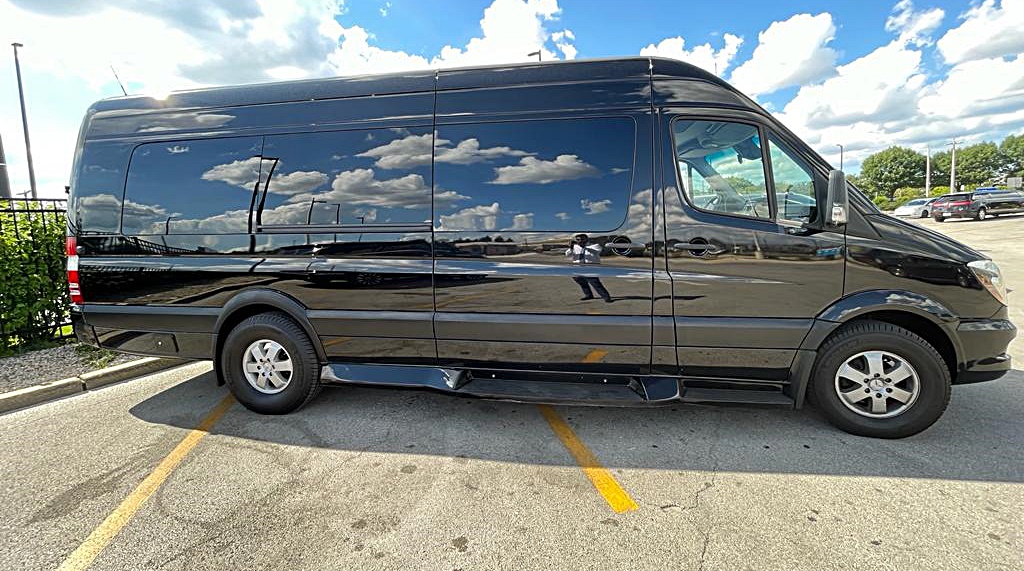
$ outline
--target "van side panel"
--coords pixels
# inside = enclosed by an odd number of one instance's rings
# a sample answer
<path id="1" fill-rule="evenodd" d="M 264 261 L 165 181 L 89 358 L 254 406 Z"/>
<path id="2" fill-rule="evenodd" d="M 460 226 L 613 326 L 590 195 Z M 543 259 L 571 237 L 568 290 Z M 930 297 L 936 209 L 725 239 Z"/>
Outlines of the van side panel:
<path id="1" fill-rule="evenodd" d="M 650 102 L 646 97 L 647 77 L 638 80 L 438 91 L 434 205 L 436 332 L 440 363 L 450 366 L 487 366 L 500 368 L 647 373 L 651 362 L 652 223 Z M 592 254 L 565 254 L 575 236 L 585 234 Z M 459 155 L 458 150 L 477 154 L 471 160 Z M 438 88 L 446 86 L 443 71 Z"/>
<path id="2" fill-rule="evenodd" d="M 257 288 L 280 292 L 307 308 L 328 358 L 404 364 L 437 362 L 432 327 L 431 165 L 433 93 L 194 110 L 171 109 L 138 113 L 101 112 L 91 122 L 74 203 L 93 202 L 80 210 L 95 220 L 102 212 L 98 196 L 112 204 L 109 214 L 116 223 L 88 222 L 78 233 L 85 320 L 94 327 L 102 345 L 145 354 L 210 357 L 214 321 L 225 304 L 239 293 Z M 93 148 L 110 156 L 106 161 L 87 156 Z M 365 312 L 379 312 L 379 318 L 367 322 Z M 115 172 L 102 179 L 98 166 Z M 136 317 L 126 321 L 126 310 Z"/>

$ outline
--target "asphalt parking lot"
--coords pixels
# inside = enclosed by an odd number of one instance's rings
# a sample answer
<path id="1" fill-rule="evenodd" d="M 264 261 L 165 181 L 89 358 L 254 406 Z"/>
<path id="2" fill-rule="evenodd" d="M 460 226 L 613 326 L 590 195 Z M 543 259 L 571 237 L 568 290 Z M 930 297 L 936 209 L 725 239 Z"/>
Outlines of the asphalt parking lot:
<path id="1" fill-rule="evenodd" d="M 928 431 L 903 441 L 885 441 L 850 436 L 829 426 L 812 409 L 799 411 L 687 406 L 645 410 L 583 407 L 542 407 L 446 397 L 429 392 L 357 388 L 329 388 L 309 407 L 286 417 L 260 417 L 233 403 L 214 382 L 208 364 L 198 363 L 0 417 L 0 569 L 119 569 L 667 569 L 1024 569 L 1024 423 L 1021 418 L 1024 395 L 1024 338 L 1010 346 L 1019 368 L 997 382 L 956 387 L 947 414 Z M 1012 319 L 1024 324 L 1024 215 L 980 221 L 917 222 L 966 242 L 1000 262 L 1011 290 Z M 589 454 L 600 466 L 580 467 Z"/>

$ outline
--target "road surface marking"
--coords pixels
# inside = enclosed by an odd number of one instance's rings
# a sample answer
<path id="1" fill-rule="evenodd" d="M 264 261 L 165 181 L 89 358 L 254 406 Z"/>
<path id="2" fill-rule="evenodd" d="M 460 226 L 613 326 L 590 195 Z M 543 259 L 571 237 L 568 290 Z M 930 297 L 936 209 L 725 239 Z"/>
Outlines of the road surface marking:
<path id="1" fill-rule="evenodd" d="M 539 405 L 540 410 L 552 429 L 569 452 L 576 460 L 597 490 L 617 514 L 638 509 L 637 504 L 619 484 L 611 473 L 603 467 L 597 458 L 553 408 L 547 405 Z M 593 349 L 582 359 L 582 363 L 595 363 L 600 361 L 607 355 L 607 351 L 599 349 Z"/>
<path id="2" fill-rule="evenodd" d="M 597 458 L 586 446 L 553 408 L 547 405 L 539 405 L 540 410 L 552 429 L 575 459 L 596 489 L 616 513 L 638 510 L 638 506 L 625 490 L 621 487 L 612 474 L 602 466 Z"/>
<path id="3" fill-rule="evenodd" d="M 58 571 L 84 570 L 90 566 L 95 559 L 110 542 L 130 521 L 145 502 L 164 482 L 167 478 L 188 454 L 203 438 L 234 403 L 234 398 L 229 393 L 220 402 L 156 467 L 86 539 L 59 567 Z"/>

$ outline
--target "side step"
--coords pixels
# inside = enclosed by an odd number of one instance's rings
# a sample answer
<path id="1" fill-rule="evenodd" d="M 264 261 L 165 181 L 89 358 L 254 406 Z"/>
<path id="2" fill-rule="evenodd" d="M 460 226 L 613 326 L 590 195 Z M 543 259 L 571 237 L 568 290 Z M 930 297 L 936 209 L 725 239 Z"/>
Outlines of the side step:
<path id="1" fill-rule="evenodd" d="M 412 366 L 343 364 L 332 363 L 322 367 L 321 380 L 326 383 L 355 384 L 432 389 L 448 393 L 505 401 L 606 406 L 646 406 L 681 402 L 692 403 L 729 403 L 768 406 L 794 406 L 793 400 L 778 390 L 748 390 L 729 388 L 686 387 L 686 378 L 561 374 L 540 374 L 533 372 L 495 371 L 478 371 L 479 376 L 474 376 L 474 371 Z M 708 384 L 709 379 L 699 379 L 702 385 Z"/>

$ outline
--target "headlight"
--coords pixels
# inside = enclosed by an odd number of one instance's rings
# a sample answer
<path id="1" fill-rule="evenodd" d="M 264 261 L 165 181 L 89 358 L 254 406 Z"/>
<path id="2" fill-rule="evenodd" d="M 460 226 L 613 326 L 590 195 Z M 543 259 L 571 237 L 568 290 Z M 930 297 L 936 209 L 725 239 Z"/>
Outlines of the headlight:
<path id="1" fill-rule="evenodd" d="M 986 289 L 1002 304 L 1007 305 L 1007 293 L 1006 286 L 999 268 L 997 264 L 990 260 L 978 260 L 967 264 L 974 274 Z"/>

